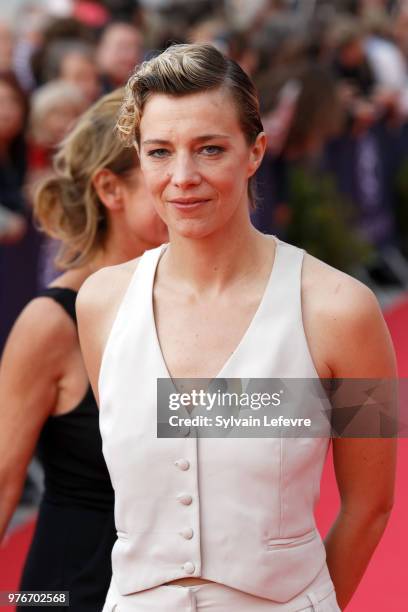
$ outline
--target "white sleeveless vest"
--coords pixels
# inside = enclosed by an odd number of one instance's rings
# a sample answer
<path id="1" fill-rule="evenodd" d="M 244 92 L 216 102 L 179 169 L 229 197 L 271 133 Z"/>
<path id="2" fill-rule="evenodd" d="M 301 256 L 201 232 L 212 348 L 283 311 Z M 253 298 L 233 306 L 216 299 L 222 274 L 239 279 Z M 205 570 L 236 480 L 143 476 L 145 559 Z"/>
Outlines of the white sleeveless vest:
<path id="1" fill-rule="evenodd" d="M 104 454 L 115 492 L 115 519 L 118 537 L 112 552 L 113 578 L 121 595 L 151 588 L 181 577 L 202 577 L 251 594 L 279 602 L 287 602 L 315 583 L 324 584 L 331 582 L 326 563 L 325 548 L 315 525 L 314 507 L 319 495 L 321 473 L 329 446 L 329 438 L 302 438 L 222 439 L 206 438 L 156 439 L 157 413 L 156 408 L 157 378 L 167 378 L 168 374 L 157 337 L 152 306 L 152 291 L 156 267 L 164 246 L 147 252 L 142 256 L 117 314 L 103 356 L 99 380 L 100 422 Z M 217 377 L 235 378 L 318 378 L 308 347 L 302 322 L 301 289 L 302 250 L 278 240 L 274 265 L 261 303 L 246 333 Z"/>

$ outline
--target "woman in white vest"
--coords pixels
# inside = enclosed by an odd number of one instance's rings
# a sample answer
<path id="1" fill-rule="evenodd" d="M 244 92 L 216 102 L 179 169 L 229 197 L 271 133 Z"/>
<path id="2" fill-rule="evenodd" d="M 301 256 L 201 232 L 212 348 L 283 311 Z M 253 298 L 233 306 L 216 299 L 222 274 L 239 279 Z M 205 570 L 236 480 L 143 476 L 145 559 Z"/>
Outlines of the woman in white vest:
<path id="1" fill-rule="evenodd" d="M 158 378 L 351 378 L 394 378 L 395 360 L 392 345 L 376 299 L 365 286 L 289 244 L 257 232 L 250 223 L 251 183 L 266 147 L 254 86 L 241 68 L 209 45 L 176 45 L 140 66 L 130 80 L 117 126 L 123 137 L 136 146 L 147 186 L 157 211 L 169 227 L 169 243 L 131 262 L 101 270 L 87 280 L 77 302 L 81 342 L 89 375 L 99 402 L 104 454 L 115 491 L 115 519 L 118 538 L 112 553 L 113 575 L 104 611 L 210 612 L 307 611 L 334 612 L 344 608 L 351 598 L 382 535 L 392 508 L 395 464 L 395 441 L 388 439 L 333 439 L 336 472 L 342 504 L 337 518 L 323 543 L 315 525 L 313 510 L 319 495 L 320 479 L 329 444 L 328 436 L 307 439 L 157 438 L 156 385 Z"/>

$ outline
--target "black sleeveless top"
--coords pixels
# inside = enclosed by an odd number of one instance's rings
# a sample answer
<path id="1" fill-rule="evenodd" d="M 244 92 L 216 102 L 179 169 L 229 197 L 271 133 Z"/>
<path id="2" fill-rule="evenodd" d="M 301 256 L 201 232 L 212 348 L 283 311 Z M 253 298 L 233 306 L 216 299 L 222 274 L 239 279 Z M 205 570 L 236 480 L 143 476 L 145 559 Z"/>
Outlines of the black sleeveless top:
<path id="1" fill-rule="evenodd" d="M 45 491 L 40 505 L 34 533 L 20 581 L 19 590 L 34 591 L 69 591 L 70 609 L 76 612 L 99 612 L 103 607 L 112 575 L 111 558 L 112 547 L 116 539 L 114 519 L 114 497 L 109 475 L 102 453 L 102 444 L 98 424 L 99 412 L 90 387 L 81 402 L 68 413 L 49 417 L 45 423 L 39 439 L 37 450 L 45 471 Z M 69 289 L 53 287 L 40 293 L 57 301 L 76 323 L 75 310 L 76 292 Z M 30 610 L 39 612 L 44 609 L 34 605 Z M 27 609 L 22 605 L 16 608 L 22 612 Z"/>
<path id="2" fill-rule="evenodd" d="M 45 423 L 38 442 L 37 452 L 45 473 L 45 486 L 44 499 L 53 503 L 72 504 L 102 510 L 113 510 L 114 494 L 109 475 L 102 452 L 102 442 L 99 430 L 99 411 L 90 385 L 81 402 L 68 413 L 50 416 Z M 60 304 L 76 324 L 75 302 L 77 293 L 69 288 L 51 287 L 42 291 L 39 295 L 50 297 Z"/>

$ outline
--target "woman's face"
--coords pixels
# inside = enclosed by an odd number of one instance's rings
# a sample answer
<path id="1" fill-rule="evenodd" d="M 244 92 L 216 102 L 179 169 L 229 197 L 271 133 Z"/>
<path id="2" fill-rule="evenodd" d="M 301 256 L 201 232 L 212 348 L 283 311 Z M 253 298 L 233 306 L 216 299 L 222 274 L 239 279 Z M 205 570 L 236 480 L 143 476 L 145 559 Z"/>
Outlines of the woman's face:
<path id="1" fill-rule="evenodd" d="M 140 161 L 147 188 L 151 195 L 158 213 L 168 226 L 170 231 L 190 238 L 201 238 L 219 230 L 235 215 L 248 218 L 248 178 L 254 174 L 262 159 L 266 138 L 261 134 L 254 145 L 248 145 L 240 125 L 237 110 L 229 94 L 222 89 L 178 97 L 160 94 L 154 94 L 145 105 L 140 126 Z"/>
<path id="2" fill-rule="evenodd" d="M 124 207 L 126 226 L 129 230 L 129 238 L 131 244 L 135 236 L 138 240 L 138 244 L 143 243 L 146 249 L 154 247 L 164 243 L 168 240 L 168 232 L 167 227 L 154 208 L 151 198 L 147 192 L 143 176 L 139 167 L 127 174 L 126 179 L 122 179 L 124 199 Z"/>
<path id="3" fill-rule="evenodd" d="M 0 82 L 0 141 L 7 142 L 11 142 L 19 133 L 23 129 L 24 115 L 24 111 L 22 107 L 21 101 L 18 95 L 11 86 L 4 82 Z"/>
<path id="4" fill-rule="evenodd" d="M 100 88 L 98 80 L 98 75 L 96 66 L 91 59 L 78 52 L 72 52 L 65 55 L 61 62 L 60 77 L 66 81 L 72 83 L 80 89 L 89 104 L 95 101 L 100 93 Z"/>

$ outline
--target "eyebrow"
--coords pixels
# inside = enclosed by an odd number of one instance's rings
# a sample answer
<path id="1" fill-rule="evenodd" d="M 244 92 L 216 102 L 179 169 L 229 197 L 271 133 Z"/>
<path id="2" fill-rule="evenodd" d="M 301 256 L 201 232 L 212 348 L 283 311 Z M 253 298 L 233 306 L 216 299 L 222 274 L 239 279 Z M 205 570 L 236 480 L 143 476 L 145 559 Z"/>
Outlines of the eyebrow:
<path id="1" fill-rule="evenodd" d="M 222 134 L 206 134 L 208 135 L 203 135 L 193 139 L 193 141 L 198 143 L 210 140 L 217 139 L 230 139 L 230 136 Z M 160 139 L 150 139 L 143 141 L 142 145 L 153 145 L 151 144 L 160 145 L 168 145 L 172 143 L 168 140 Z"/>

